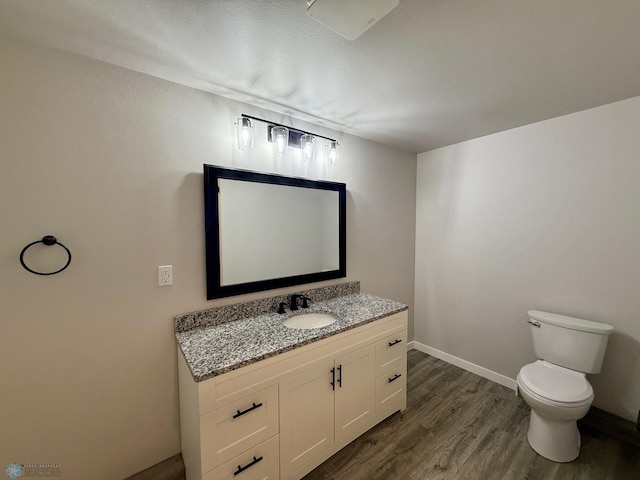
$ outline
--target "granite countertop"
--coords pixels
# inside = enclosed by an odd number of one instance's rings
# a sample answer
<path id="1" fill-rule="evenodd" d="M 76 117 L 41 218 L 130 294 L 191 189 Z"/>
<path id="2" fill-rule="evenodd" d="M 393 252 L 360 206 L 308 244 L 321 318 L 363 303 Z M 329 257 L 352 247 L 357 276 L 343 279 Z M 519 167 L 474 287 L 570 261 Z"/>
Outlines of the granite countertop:
<path id="1" fill-rule="evenodd" d="M 192 372 L 195 381 L 199 382 L 239 368 L 269 357 L 303 346 L 384 317 L 408 309 L 407 305 L 365 293 L 355 293 L 310 304 L 310 308 L 280 315 L 276 312 L 185 331 L 177 331 L 175 335 L 179 346 Z M 293 316 L 310 312 L 328 312 L 339 318 L 336 322 L 326 327 L 304 330 L 291 329 L 281 325 L 284 320 Z"/>

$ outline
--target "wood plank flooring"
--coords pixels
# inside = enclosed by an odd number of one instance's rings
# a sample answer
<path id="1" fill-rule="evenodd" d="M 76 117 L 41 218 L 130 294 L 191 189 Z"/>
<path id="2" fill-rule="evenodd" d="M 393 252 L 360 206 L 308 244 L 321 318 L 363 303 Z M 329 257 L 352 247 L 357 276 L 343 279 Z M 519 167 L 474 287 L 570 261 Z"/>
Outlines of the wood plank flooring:
<path id="1" fill-rule="evenodd" d="M 565 464 L 554 463 L 539 456 L 532 450 L 526 439 L 529 410 L 523 400 L 515 396 L 513 391 L 485 379 L 413 349 L 408 356 L 408 400 L 405 412 L 395 414 L 340 451 L 306 476 L 303 480 L 465 480 L 551 480 L 640 480 L 640 449 L 584 425 L 580 425 L 582 436 L 582 448 L 580 456 L 576 461 Z"/>

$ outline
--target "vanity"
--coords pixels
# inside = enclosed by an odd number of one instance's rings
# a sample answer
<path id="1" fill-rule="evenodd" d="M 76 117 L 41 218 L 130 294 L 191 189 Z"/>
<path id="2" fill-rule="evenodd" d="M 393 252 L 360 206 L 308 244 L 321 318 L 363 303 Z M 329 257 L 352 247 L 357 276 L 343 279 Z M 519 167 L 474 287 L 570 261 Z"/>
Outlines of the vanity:
<path id="1" fill-rule="evenodd" d="M 276 314 L 280 303 L 287 302 L 290 296 L 279 296 L 187 314 L 176 317 L 175 328 L 178 351 L 182 451 L 188 480 L 259 479 L 297 480 L 366 431 L 393 413 L 406 408 L 407 305 L 360 292 L 358 281 L 344 284 L 298 292 L 311 298 L 310 308 Z M 310 312 L 336 317 L 336 322 L 317 328 L 299 329 L 284 327 L 284 321 Z"/>

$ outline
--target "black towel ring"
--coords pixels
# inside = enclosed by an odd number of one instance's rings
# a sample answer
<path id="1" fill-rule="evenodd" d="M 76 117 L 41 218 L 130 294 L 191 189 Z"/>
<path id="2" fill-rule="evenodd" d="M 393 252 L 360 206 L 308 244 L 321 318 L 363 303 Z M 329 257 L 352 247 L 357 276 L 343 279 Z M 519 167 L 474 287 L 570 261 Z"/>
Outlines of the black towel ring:
<path id="1" fill-rule="evenodd" d="M 67 247 L 57 241 L 56 237 L 51 235 L 46 235 L 40 240 L 32 242 L 25 246 L 22 250 L 20 254 L 20 261 L 22 266 L 28 271 L 35 274 L 40 275 L 51 275 L 59 273 L 66 269 L 69 265 L 71 261 L 71 253 Z M 67 253 L 68 259 L 65 265 L 61 268 L 55 271 L 51 272 L 40 272 L 33 270 L 26 265 L 23 258 L 26 250 L 37 243 L 42 243 L 45 245 L 49 246 L 57 244 L 61 246 Z"/>

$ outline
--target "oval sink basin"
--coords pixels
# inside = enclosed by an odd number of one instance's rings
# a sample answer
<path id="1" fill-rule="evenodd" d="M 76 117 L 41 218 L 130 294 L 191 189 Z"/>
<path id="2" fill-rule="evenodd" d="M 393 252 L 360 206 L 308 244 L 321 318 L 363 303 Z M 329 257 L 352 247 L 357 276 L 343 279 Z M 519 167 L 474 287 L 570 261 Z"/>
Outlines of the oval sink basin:
<path id="1" fill-rule="evenodd" d="M 337 318 L 329 313 L 317 312 L 310 312 L 290 317 L 282 323 L 286 327 L 294 329 L 310 329 L 321 328 L 332 324 L 336 322 Z"/>

